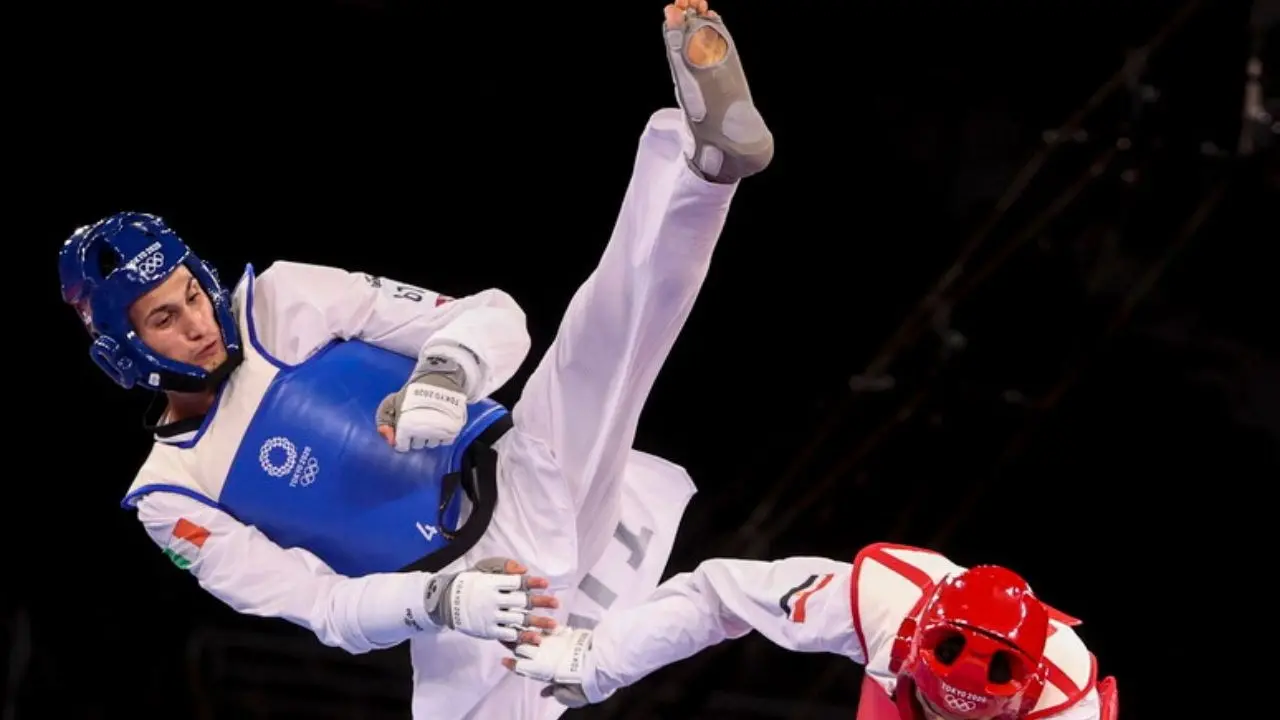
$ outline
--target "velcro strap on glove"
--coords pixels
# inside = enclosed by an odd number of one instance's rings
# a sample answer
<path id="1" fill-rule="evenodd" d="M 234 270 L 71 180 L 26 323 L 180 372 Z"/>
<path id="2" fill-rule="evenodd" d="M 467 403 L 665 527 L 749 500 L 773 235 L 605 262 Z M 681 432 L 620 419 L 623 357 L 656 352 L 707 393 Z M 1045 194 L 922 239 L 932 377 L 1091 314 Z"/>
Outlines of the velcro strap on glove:
<path id="1" fill-rule="evenodd" d="M 527 622 L 532 600 L 527 587 L 527 577 L 523 575 L 496 573 L 487 568 L 478 567 L 455 574 L 434 576 L 425 591 L 424 602 L 428 616 L 437 625 L 455 630 L 474 637 L 511 642 L 517 641 L 519 631 Z"/>
<path id="2" fill-rule="evenodd" d="M 484 372 L 481 362 L 476 354 L 464 346 L 441 342 L 425 344 L 420 353 L 418 361 L 410 377 L 410 383 L 424 383 L 448 388 L 462 393 L 470 403 L 476 400 L 475 393 L 483 386 Z"/>

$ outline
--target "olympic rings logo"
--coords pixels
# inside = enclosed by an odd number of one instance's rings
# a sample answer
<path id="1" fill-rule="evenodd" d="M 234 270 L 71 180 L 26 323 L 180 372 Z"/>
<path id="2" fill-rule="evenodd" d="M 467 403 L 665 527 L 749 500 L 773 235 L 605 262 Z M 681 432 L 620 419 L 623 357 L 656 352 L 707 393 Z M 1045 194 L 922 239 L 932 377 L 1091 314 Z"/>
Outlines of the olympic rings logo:
<path id="1" fill-rule="evenodd" d="M 157 251 L 142 259 L 137 265 L 137 270 L 145 278 L 149 278 L 156 274 L 163 266 L 165 262 L 165 257 L 163 253 Z"/>
<path id="2" fill-rule="evenodd" d="M 948 694 L 944 696 L 944 702 L 948 708 L 960 712 L 968 712 L 976 709 L 978 704 L 974 701 Z"/>
<path id="3" fill-rule="evenodd" d="M 319 470 L 318 460 L 313 457 L 309 457 L 301 469 L 297 481 L 297 483 L 304 487 L 308 486 L 314 482 L 318 474 Z"/>
<path id="4" fill-rule="evenodd" d="M 267 440 L 261 447 L 259 455 L 259 460 L 264 472 L 273 477 L 283 477 L 292 471 L 297 461 L 297 451 L 292 442 L 282 437 L 274 437 Z M 286 453 L 283 463 L 274 463 L 271 458 L 271 452 L 276 449 L 281 449 Z M 311 462 L 315 462 L 313 457 Z"/>

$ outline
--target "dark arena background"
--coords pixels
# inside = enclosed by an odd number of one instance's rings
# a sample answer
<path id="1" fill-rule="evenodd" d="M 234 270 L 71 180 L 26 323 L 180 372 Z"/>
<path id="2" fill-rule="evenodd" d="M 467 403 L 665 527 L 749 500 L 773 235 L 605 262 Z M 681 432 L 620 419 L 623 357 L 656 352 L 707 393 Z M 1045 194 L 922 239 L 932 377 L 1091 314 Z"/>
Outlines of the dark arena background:
<path id="1" fill-rule="evenodd" d="M 667 570 L 672 575 L 715 555 L 768 559 L 800 554 L 849 559 L 864 544 L 882 539 L 933 547 L 963 564 L 1002 563 L 1022 572 L 1047 602 L 1085 621 L 1079 632 L 1120 686 L 1121 718 L 1227 717 L 1215 689 L 1236 619 L 1263 612 L 1270 484 L 1280 477 L 1280 330 L 1276 286 L 1277 6 L 1260 1 L 724 2 L 717 5 L 740 48 L 755 99 L 777 138 L 774 165 L 740 187 L 705 288 L 647 406 L 635 446 L 686 466 L 699 486 Z M 150 445 L 141 423 L 148 395 L 121 391 L 89 363 L 85 333 L 59 298 L 54 254 L 74 228 L 124 208 L 160 214 L 228 279 L 281 258 L 344 267 L 458 295 L 499 286 L 527 308 L 534 353 L 497 399 L 511 403 L 610 234 L 645 120 L 675 102 L 660 33 L 662 2 L 544 3 L 232 2 L 37 4 L 11 9 L 7 160 L 11 317 L 5 350 L 17 430 L 5 504 L 2 720 L 129 718 L 409 718 L 407 648 L 350 657 L 284 621 L 241 617 L 172 565 L 118 503 Z M 788 654 L 754 634 L 659 671 L 605 703 L 568 718 L 854 718 L 861 668 L 834 656 Z"/>

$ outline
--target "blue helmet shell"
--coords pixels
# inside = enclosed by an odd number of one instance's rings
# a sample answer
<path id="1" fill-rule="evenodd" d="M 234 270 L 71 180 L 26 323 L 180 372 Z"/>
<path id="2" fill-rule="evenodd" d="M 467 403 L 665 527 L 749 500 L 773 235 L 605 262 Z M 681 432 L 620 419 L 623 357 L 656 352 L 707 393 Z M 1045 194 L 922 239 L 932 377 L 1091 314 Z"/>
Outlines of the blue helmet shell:
<path id="1" fill-rule="evenodd" d="M 214 269 L 196 256 L 177 234 L 155 215 L 123 211 L 78 229 L 64 243 L 58 256 L 62 299 L 76 309 L 93 338 L 89 356 L 113 381 L 127 389 L 139 385 L 155 390 L 195 391 L 211 388 L 242 356 L 241 336 L 231 308 L 230 292 L 221 284 Z M 141 341 L 129 318 L 129 308 L 139 298 L 163 282 L 181 266 L 185 266 L 210 297 L 229 360 L 213 372 L 191 364 L 171 360 L 154 351 Z"/>

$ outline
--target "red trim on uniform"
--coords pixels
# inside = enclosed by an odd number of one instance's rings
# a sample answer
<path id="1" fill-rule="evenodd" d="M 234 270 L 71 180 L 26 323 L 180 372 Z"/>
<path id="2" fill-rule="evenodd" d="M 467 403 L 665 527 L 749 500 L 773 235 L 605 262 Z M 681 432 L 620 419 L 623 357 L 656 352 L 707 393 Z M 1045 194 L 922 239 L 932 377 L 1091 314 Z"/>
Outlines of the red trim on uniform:
<path id="1" fill-rule="evenodd" d="M 1100 712 L 1100 720 L 1118 720 L 1118 712 L 1119 706 L 1117 682 L 1114 676 L 1109 676 L 1098 683 L 1097 688 L 1099 696 Z"/>
<path id="2" fill-rule="evenodd" d="M 1047 680 L 1066 696 L 1065 700 L 1059 704 L 1036 711 L 1025 716 L 1024 720 L 1034 720 L 1052 715 L 1062 711 L 1077 703 L 1096 686 L 1097 664 L 1096 657 L 1090 652 L 1090 669 L 1088 681 L 1084 687 L 1080 688 L 1076 687 L 1074 682 L 1057 666 L 1046 658 Z"/>
<path id="3" fill-rule="evenodd" d="M 896 546 L 880 543 L 870 548 L 872 557 L 883 565 L 907 579 L 922 590 L 933 582 L 931 577 L 923 570 L 887 552 L 889 548 L 919 552 L 933 552 L 906 546 Z"/>
<path id="4" fill-rule="evenodd" d="M 792 621 L 798 623 L 804 623 L 806 616 L 806 603 L 808 598 L 822 589 L 832 580 L 833 574 L 826 574 L 822 578 L 815 586 L 796 594 L 796 598 L 793 603 L 792 616 Z"/>
<path id="5" fill-rule="evenodd" d="M 870 662 L 869 652 L 860 620 L 858 597 L 858 588 L 861 566 L 865 557 L 865 549 L 855 556 L 851 573 L 850 586 L 850 597 L 852 620 L 852 624 L 866 663 Z"/>
<path id="6" fill-rule="evenodd" d="M 850 597 L 853 625 L 866 662 L 870 662 L 869 651 L 859 615 L 858 588 L 861 567 L 864 560 L 870 558 L 907 577 L 915 583 L 913 576 L 924 577 L 924 584 L 931 582 L 926 573 L 890 555 L 886 551 L 892 549 L 939 555 L 934 551 L 906 545 L 884 542 L 879 542 L 867 546 L 857 553 L 854 560 L 850 585 Z M 905 573 L 902 568 L 907 568 Z"/>
<path id="7" fill-rule="evenodd" d="M 902 720 L 902 716 L 895 701 L 884 688 L 869 675 L 864 674 L 859 697 L 856 720 Z"/>

